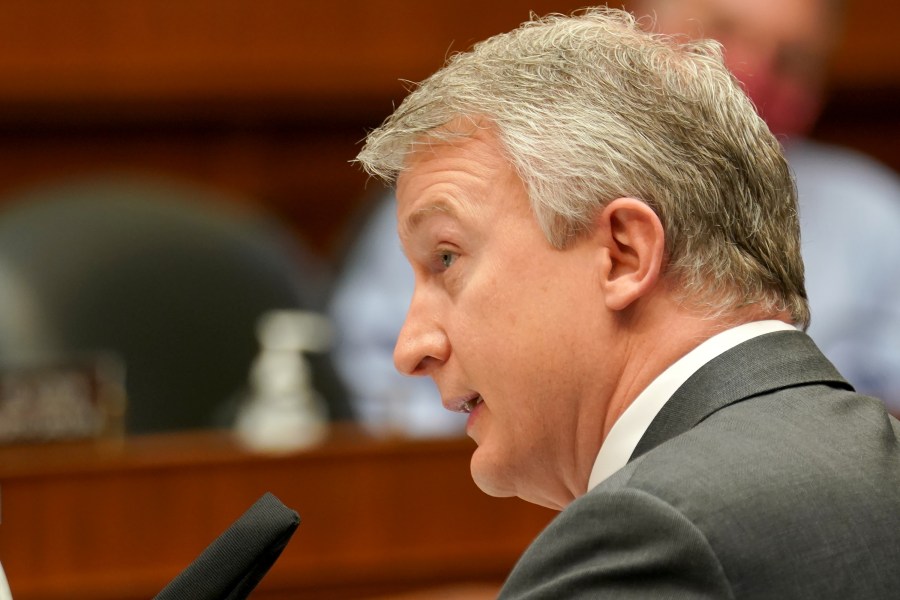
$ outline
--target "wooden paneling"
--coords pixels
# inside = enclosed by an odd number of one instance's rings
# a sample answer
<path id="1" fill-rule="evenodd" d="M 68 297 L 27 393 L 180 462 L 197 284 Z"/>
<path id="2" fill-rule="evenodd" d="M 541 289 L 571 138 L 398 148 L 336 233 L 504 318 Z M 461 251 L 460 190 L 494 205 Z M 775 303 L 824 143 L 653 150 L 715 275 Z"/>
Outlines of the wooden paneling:
<path id="1" fill-rule="evenodd" d="M 32 2 L 28 0 L 8 0 L 4 5 L 0 30 L 0 94 L 7 103 L 99 102 L 218 99 L 232 101 L 292 97 L 324 107 L 332 100 L 352 101 L 359 98 L 397 98 L 399 78 L 420 79 L 438 67 L 449 50 L 463 50 L 482 38 L 511 28 L 527 18 L 529 13 L 568 12 L 585 5 L 571 0 L 523 0 L 419 2 L 415 0 L 352 0 L 336 3 L 313 0 L 184 0 L 178 2 L 95 0 Z M 900 11 L 894 4 L 860 0 L 849 4 L 845 42 L 835 61 L 835 76 L 840 84 L 873 85 L 900 81 L 900 57 L 895 33 Z"/>
<path id="2" fill-rule="evenodd" d="M 472 483 L 467 465 L 474 445 L 463 439 L 421 441 L 372 439 L 352 430 L 339 430 L 320 448 L 278 456 L 260 455 L 244 449 L 229 434 L 214 432 L 137 437 L 121 441 L 0 448 L 0 479 L 3 521 L 0 525 L 0 556 L 16 600 L 134 600 L 152 597 L 262 494 L 269 490 L 302 515 L 300 528 L 253 598 L 363 598 L 381 594 L 470 582 L 500 583 L 520 553 L 555 513 L 514 499 L 494 499 L 483 494 Z"/>
<path id="3" fill-rule="evenodd" d="M 350 0 L 338 3 L 315 0 L 183 0 L 179 2 L 100 0 L 7 0 L 0 11 L 0 198 L 43 181 L 112 170 L 164 173 L 220 188 L 281 214 L 325 257 L 338 255 L 347 223 L 362 201 L 367 178 L 351 162 L 367 129 L 378 124 L 405 93 L 400 79 L 419 80 L 440 66 L 449 51 L 464 50 L 476 41 L 513 27 L 533 12 L 570 12 L 585 4 L 569 0 L 464 0 L 429 2 L 414 0 Z M 833 65 L 837 99 L 828 109 L 818 135 L 867 150 L 893 166 L 900 167 L 897 139 L 900 123 L 895 107 L 900 99 L 900 44 L 894 30 L 900 19 L 900 4 L 860 0 L 849 4 L 846 38 Z"/>
<path id="4" fill-rule="evenodd" d="M 336 3 L 319 0 L 184 0 L 180 2 L 97 0 L 35 2 L 12 0 L 6 3 L 0 23 L 0 94 L 9 101 L 52 102 L 62 99 L 106 102 L 163 99 L 222 99 L 295 98 L 323 106 L 332 99 L 393 98 L 399 94 L 398 77 L 421 78 L 440 65 L 449 49 L 462 50 L 483 37 L 511 28 L 528 17 L 529 12 L 569 11 L 581 5 L 571 0 L 504 0 L 488 3 L 471 0 L 448 2 L 419 2 L 415 0 L 352 0 Z"/>

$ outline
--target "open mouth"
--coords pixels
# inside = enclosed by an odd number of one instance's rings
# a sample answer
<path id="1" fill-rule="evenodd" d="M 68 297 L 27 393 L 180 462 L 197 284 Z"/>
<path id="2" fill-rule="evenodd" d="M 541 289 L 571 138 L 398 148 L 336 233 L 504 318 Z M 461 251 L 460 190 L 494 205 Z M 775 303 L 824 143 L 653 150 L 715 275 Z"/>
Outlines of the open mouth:
<path id="1" fill-rule="evenodd" d="M 476 408 L 476 406 L 483 402 L 481 395 L 477 395 L 465 401 L 460 405 L 460 411 L 464 413 L 469 413 Z"/>

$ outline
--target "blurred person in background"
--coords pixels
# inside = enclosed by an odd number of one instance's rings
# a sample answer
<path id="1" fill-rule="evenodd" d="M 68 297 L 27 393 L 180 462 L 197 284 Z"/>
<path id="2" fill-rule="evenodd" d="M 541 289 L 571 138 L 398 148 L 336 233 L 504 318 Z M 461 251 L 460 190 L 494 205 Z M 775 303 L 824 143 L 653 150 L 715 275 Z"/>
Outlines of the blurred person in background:
<path id="1" fill-rule="evenodd" d="M 900 234 L 900 179 L 886 167 L 855 151 L 813 141 L 808 138 L 825 101 L 828 61 L 842 30 L 844 2 L 838 0 L 639 0 L 627 5 L 639 15 L 651 16 L 643 24 L 662 33 L 717 39 L 724 47 L 726 64 L 744 86 L 764 120 L 783 145 L 798 188 L 801 225 L 802 253 L 806 268 L 806 286 L 813 316 L 808 333 L 857 390 L 883 399 L 894 414 L 900 414 Z"/>

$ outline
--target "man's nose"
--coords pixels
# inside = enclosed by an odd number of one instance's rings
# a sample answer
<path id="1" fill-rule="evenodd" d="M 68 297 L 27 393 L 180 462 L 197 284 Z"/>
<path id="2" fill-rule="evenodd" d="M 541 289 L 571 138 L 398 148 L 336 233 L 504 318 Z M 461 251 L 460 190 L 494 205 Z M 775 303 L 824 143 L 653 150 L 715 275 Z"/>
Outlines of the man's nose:
<path id="1" fill-rule="evenodd" d="M 450 352 L 450 345 L 445 331 L 439 322 L 437 314 L 420 299 L 414 296 L 394 350 L 394 361 L 396 369 L 402 374 L 410 376 L 424 376 L 431 375 L 433 370 L 448 359 Z"/>

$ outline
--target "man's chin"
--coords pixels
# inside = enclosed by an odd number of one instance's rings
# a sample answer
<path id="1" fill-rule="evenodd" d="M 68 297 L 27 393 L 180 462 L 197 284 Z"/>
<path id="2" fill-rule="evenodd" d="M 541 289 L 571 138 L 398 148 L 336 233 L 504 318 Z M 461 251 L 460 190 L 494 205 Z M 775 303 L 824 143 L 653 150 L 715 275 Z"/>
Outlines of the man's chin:
<path id="1" fill-rule="evenodd" d="M 485 452 L 485 448 L 480 447 L 475 450 L 470 463 L 470 470 L 473 481 L 480 490 L 489 496 L 498 497 L 517 497 L 527 502 L 558 511 L 564 509 L 573 499 L 565 495 L 549 496 L 543 493 L 543 488 L 536 485 L 528 485 L 528 479 L 522 477 L 524 473 L 518 473 L 505 462 Z"/>
<path id="2" fill-rule="evenodd" d="M 499 497 L 510 497 L 517 495 L 510 481 L 511 470 L 502 463 L 485 456 L 485 448 L 479 447 L 474 451 L 470 464 L 470 470 L 473 481 L 479 489 L 490 496 Z"/>

